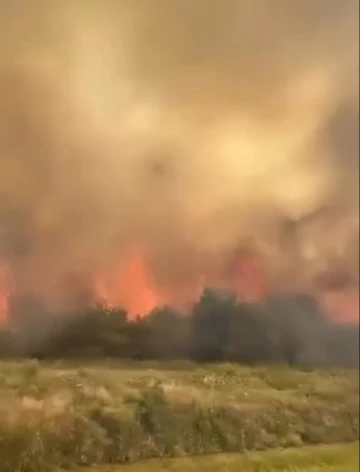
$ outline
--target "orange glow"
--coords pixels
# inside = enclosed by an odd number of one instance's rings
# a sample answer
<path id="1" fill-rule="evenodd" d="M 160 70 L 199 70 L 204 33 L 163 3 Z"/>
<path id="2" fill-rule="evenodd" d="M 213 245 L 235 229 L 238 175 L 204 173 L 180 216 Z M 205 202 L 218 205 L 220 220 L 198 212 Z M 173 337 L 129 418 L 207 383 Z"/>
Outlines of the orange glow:
<path id="1" fill-rule="evenodd" d="M 356 287 L 350 287 L 341 289 L 324 291 L 320 297 L 320 304 L 331 319 L 337 322 L 353 324 L 359 324 L 359 289 Z"/>
<path id="2" fill-rule="evenodd" d="M 0 266 L 0 324 L 6 321 L 8 317 L 8 301 L 10 293 L 9 273 L 5 266 Z"/>
<path id="3" fill-rule="evenodd" d="M 167 302 L 167 297 L 161 291 L 153 279 L 146 254 L 144 250 L 138 247 L 130 251 L 125 261 L 120 268 L 108 271 L 97 278 L 96 285 L 96 291 L 99 299 L 103 300 L 110 306 L 117 306 L 124 307 L 131 318 L 138 316 L 142 316 L 150 311 L 154 308 Z"/>
<path id="4" fill-rule="evenodd" d="M 271 283 L 264 262 L 255 252 L 241 248 L 232 257 L 226 272 L 214 279 L 215 283 L 208 283 L 212 278 L 202 274 L 195 274 L 181 285 L 167 286 L 165 287 L 156 282 L 153 269 L 150 264 L 149 255 L 145 247 L 138 245 L 132 248 L 121 263 L 115 263 L 113 267 L 104 269 L 95 276 L 85 280 L 85 287 L 89 289 L 84 292 L 81 282 L 82 275 L 77 283 L 77 279 L 72 279 L 66 287 L 64 296 L 71 294 L 78 296 L 80 291 L 80 300 L 99 300 L 111 307 L 124 308 L 131 319 L 145 316 L 155 308 L 159 306 L 170 305 L 179 308 L 187 309 L 198 300 L 203 289 L 208 285 L 235 291 L 241 301 L 250 302 L 258 302 L 265 298 L 271 290 Z M 329 274 L 317 282 L 319 290 L 317 298 L 325 313 L 334 321 L 344 323 L 359 324 L 359 287 L 338 275 L 335 278 Z M 8 304 L 9 296 L 12 292 L 10 275 L 7 266 L 0 266 L 0 323 L 8 320 Z M 90 282 L 95 279 L 95 283 Z"/>
<path id="5" fill-rule="evenodd" d="M 95 286 L 96 295 L 98 299 L 113 307 L 124 307 L 131 318 L 138 316 L 144 316 L 156 307 L 167 304 L 178 307 L 189 307 L 198 299 L 206 284 L 206 276 L 202 274 L 195 278 L 192 285 L 190 281 L 187 286 L 169 287 L 165 288 L 156 283 L 152 274 L 147 253 L 144 248 L 137 246 L 132 249 L 121 266 L 97 275 Z M 225 280 L 219 280 L 219 286 L 226 288 L 232 288 L 237 294 L 240 300 L 248 302 L 255 302 L 261 300 L 268 292 L 267 274 L 259 257 L 250 251 L 238 251 L 232 262 L 230 272 Z"/>
<path id="6" fill-rule="evenodd" d="M 259 301 L 267 295 L 269 289 L 266 270 L 260 258 L 256 254 L 251 251 L 241 249 L 236 254 L 230 268 L 230 284 L 233 288 L 241 300 L 249 303 Z"/>
<path id="7" fill-rule="evenodd" d="M 323 274 L 318 280 L 318 285 L 320 289 L 320 292 L 318 296 L 320 304 L 327 315 L 335 322 L 350 324 L 359 324 L 359 287 L 355 280 L 354 280 L 345 273 L 339 272 Z"/>
<path id="8" fill-rule="evenodd" d="M 0 290 L 0 323 L 4 321 L 6 321 L 7 317 L 8 309 L 8 294 L 2 290 Z"/>

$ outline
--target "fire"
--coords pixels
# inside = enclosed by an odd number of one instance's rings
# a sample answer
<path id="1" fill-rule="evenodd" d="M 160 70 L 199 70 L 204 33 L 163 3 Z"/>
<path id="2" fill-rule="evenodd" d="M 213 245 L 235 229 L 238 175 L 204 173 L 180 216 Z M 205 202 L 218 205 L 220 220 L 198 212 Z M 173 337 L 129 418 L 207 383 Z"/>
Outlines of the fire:
<path id="1" fill-rule="evenodd" d="M 0 323 L 6 322 L 8 314 L 8 303 L 10 292 L 10 281 L 8 269 L 4 266 L 0 266 Z"/>
<path id="2" fill-rule="evenodd" d="M 167 298 L 165 293 L 158 287 L 153 278 L 145 250 L 139 247 L 135 247 L 129 253 L 122 265 L 99 276 L 96 281 L 96 291 L 99 299 L 103 300 L 110 306 L 124 307 L 127 311 L 130 317 L 143 316 L 157 306 L 167 303 Z"/>
<path id="3" fill-rule="evenodd" d="M 90 274 L 88 278 L 78 277 L 71 277 L 59 295 L 62 300 L 70 297 L 71 301 L 63 306 L 82 306 L 82 303 L 101 301 L 112 307 L 124 308 L 130 318 L 134 319 L 138 316 L 145 316 L 155 308 L 159 306 L 170 305 L 180 308 L 188 308 L 199 299 L 201 292 L 208 285 L 235 290 L 240 300 L 247 302 L 258 302 L 265 298 L 271 290 L 271 282 L 263 260 L 256 252 L 241 248 L 232 255 L 230 265 L 225 266 L 227 270 L 214 279 L 210 274 L 194 274 L 181 284 L 172 286 L 163 286 L 156 280 L 149 256 L 149 252 L 145 246 L 134 245 L 128 252 L 124 260 L 115 262 L 113 266 L 105 268 L 94 276 Z M 339 275 L 328 274 L 316 282 L 318 289 L 317 298 L 325 313 L 333 320 L 337 322 L 354 324 L 359 323 L 359 289 L 356 284 Z M 9 295 L 13 293 L 10 274 L 7 266 L 3 265 L 0 269 L 0 322 L 6 322 L 8 315 L 8 305 Z"/>
<path id="4" fill-rule="evenodd" d="M 326 313 L 330 316 L 330 318 L 337 322 L 353 324 L 359 324 L 359 290 L 355 287 L 350 287 L 345 289 L 336 291 L 329 291 L 322 294 L 321 300 L 321 304 Z"/>
<path id="5" fill-rule="evenodd" d="M 329 274 L 319 279 L 320 290 L 319 299 L 321 305 L 330 318 L 336 322 L 355 324 L 359 324 L 359 289 L 358 285 L 355 281 L 343 274 Z"/>
<path id="6" fill-rule="evenodd" d="M 0 322 L 2 322 L 6 320 L 8 311 L 8 295 L 6 291 L 0 290 Z"/>
<path id="7" fill-rule="evenodd" d="M 131 318 L 138 316 L 144 316 L 157 306 L 169 304 L 182 308 L 187 307 L 197 300 L 206 284 L 206 275 L 200 274 L 194 277 L 193 284 L 189 283 L 185 286 L 163 287 L 156 282 L 149 261 L 148 254 L 144 247 L 134 246 L 121 265 L 112 270 L 107 270 L 103 273 L 98 275 L 95 285 L 96 294 L 98 299 L 103 301 L 110 306 L 125 308 Z M 234 289 L 242 301 L 255 302 L 261 300 L 268 292 L 268 283 L 266 271 L 260 258 L 250 251 L 240 250 L 235 254 L 227 281 L 222 280 L 219 285 Z"/>
<path id="8" fill-rule="evenodd" d="M 236 253 L 234 258 L 230 266 L 230 285 L 235 291 L 241 300 L 248 302 L 255 302 L 259 301 L 265 297 L 269 290 L 268 277 L 266 270 L 260 257 L 252 251 L 244 249 L 240 249 Z"/>

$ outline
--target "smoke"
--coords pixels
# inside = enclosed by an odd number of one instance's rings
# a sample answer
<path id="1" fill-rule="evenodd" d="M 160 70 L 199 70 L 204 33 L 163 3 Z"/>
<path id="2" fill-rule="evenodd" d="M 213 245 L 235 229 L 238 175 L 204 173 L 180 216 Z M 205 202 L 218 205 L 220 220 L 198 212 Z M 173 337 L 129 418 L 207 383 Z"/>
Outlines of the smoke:
<path id="1" fill-rule="evenodd" d="M 130 253 L 144 254 L 150 275 L 140 277 L 166 300 L 194 291 L 204 273 L 212 280 L 218 278 L 222 260 L 243 240 L 253 240 L 270 261 L 274 272 L 288 264 L 278 235 L 284 218 L 298 219 L 326 204 L 348 218 L 355 216 L 355 229 L 329 242 L 331 254 L 340 243 L 340 259 L 353 261 L 354 240 L 356 245 L 358 174 L 358 2 L 354 0 L 239 1 L 231 0 L 125 0 L 29 1 L 24 4 L 1 0 L 0 5 L 0 204 L 1 260 L 10 270 L 12 281 L 19 291 L 36 293 L 53 300 L 62 295 L 63 281 L 73 274 L 119 274 L 112 292 L 120 292 L 122 283 L 131 290 L 123 275 Z M 312 231 L 310 236 L 319 246 L 319 236 Z"/>

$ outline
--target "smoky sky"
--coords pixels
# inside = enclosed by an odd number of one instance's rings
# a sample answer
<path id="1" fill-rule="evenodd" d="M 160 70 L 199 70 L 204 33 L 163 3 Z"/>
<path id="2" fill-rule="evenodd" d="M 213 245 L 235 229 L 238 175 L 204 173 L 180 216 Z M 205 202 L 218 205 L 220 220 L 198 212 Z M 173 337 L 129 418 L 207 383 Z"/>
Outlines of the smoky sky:
<path id="1" fill-rule="evenodd" d="M 3 261 L 11 266 L 18 284 L 28 290 L 40 284 L 45 292 L 66 274 L 76 271 L 104 270 L 108 266 L 120 264 L 131 246 L 145 245 L 158 280 L 184 280 L 244 238 L 276 239 L 277 223 L 284 217 L 297 219 L 325 204 L 344 205 L 343 214 L 357 213 L 359 116 L 358 111 L 358 2 L 354 0 L 241 0 L 207 0 L 35 1 L 17 2 L 1 0 L 0 27 L 0 164 L 1 252 Z"/>

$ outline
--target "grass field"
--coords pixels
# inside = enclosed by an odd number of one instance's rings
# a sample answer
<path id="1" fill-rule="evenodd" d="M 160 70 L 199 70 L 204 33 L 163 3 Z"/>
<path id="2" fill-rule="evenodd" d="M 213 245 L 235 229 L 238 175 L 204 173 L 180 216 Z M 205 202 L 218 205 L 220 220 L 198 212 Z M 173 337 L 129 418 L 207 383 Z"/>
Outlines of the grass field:
<path id="1" fill-rule="evenodd" d="M 345 445 L 305 447 L 294 449 L 286 449 L 279 451 L 269 451 L 258 453 L 250 453 L 245 456 L 240 454 L 222 454 L 190 458 L 172 459 L 157 459 L 124 466 L 103 467 L 99 469 L 90 469 L 79 472 L 207 472 L 236 472 L 240 471 L 251 472 L 354 472 L 359 470 L 359 443 Z"/>
<path id="2" fill-rule="evenodd" d="M 348 460 L 348 467 L 353 467 L 356 456 L 341 452 L 344 448 L 320 450 L 320 461 L 314 457 L 314 469 L 300 469 L 302 464 L 313 466 L 311 462 L 307 463 L 301 450 L 304 445 L 347 443 L 357 441 L 359 436 L 359 393 L 358 372 L 348 370 L 296 370 L 281 366 L 246 367 L 230 365 L 201 366 L 188 363 L 166 364 L 105 362 L 79 365 L 66 363 L 42 364 L 30 361 L 0 363 L 0 443 L 1 472 L 37 472 L 82 466 L 129 463 L 155 458 L 165 459 L 164 463 L 149 462 L 147 466 L 157 470 L 209 470 L 216 461 L 224 461 L 223 470 L 233 470 L 247 460 L 245 470 L 281 470 L 266 468 L 269 461 L 286 461 L 286 452 L 279 456 L 267 453 L 264 460 L 253 456 L 219 455 L 214 460 L 206 457 L 192 460 L 178 459 L 172 464 L 165 458 L 225 452 L 233 454 L 270 449 L 296 447 L 297 469 L 282 470 L 322 470 L 323 456 L 334 462 Z M 142 471 L 146 462 L 125 466 L 127 471 Z"/>

